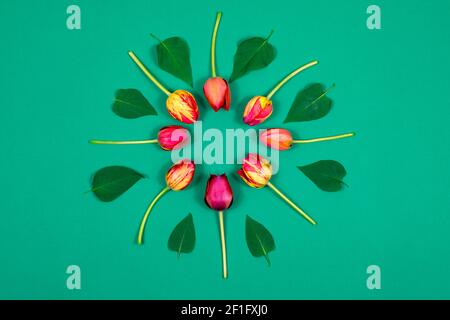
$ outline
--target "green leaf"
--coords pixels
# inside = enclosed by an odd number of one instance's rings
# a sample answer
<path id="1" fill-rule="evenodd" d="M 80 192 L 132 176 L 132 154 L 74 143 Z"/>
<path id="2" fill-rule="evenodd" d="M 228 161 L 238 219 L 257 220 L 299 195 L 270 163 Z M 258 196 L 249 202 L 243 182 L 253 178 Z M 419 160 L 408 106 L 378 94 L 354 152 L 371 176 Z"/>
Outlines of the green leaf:
<path id="1" fill-rule="evenodd" d="M 181 253 L 188 253 L 192 252 L 195 246 L 195 242 L 196 238 L 195 231 L 192 214 L 188 214 L 174 229 L 171 234 L 168 241 L 168 248 L 173 251 L 177 252 L 177 256 L 179 257 Z"/>
<path id="2" fill-rule="evenodd" d="M 299 122 L 315 120 L 319 119 L 327 115 L 330 111 L 332 107 L 332 100 L 326 96 L 331 89 L 335 87 L 334 83 L 331 88 L 327 89 L 322 84 L 316 83 L 308 86 L 298 93 L 284 122 L 284 123 L 291 122 Z"/>
<path id="3" fill-rule="evenodd" d="M 255 257 L 259 257 L 264 256 L 270 267 L 270 262 L 268 254 L 271 250 L 272 252 L 275 248 L 275 243 L 273 238 L 269 231 L 261 224 L 247 215 L 246 218 L 246 238 L 247 244 L 251 254 Z"/>
<path id="4" fill-rule="evenodd" d="M 98 199 L 105 202 L 113 201 L 124 193 L 138 181 L 144 177 L 143 175 L 129 168 L 121 166 L 109 166 L 101 169 L 94 174 L 91 191 L 95 194 Z"/>
<path id="5" fill-rule="evenodd" d="M 240 42 L 234 57 L 234 62 L 233 71 L 229 81 L 230 83 L 251 71 L 261 69 L 267 66 L 275 59 L 276 53 L 274 48 L 268 41 L 273 33 L 272 31 L 267 38 L 253 37 Z"/>
<path id="6" fill-rule="evenodd" d="M 307 165 L 298 167 L 307 177 L 323 191 L 332 192 L 340 191 L 346 184 L 342 181 L 346 174 L 346 171 L 343 165 L 336 161 L 332 160 L 323 160 Z"/>
<path id="7" fill-rule="evenodd" d="M 190 60 L 190 52 L 189 47 L 186 41 L 179 37 L 172 37 L 162 41 L 155 36 L 151 35 L 160 43 L 156 46 L 158 66 L 165 71 L 182 80 L 193 87 L 192 70 Z"/>
<path id="8" fill-rule="evenodd" d="M 112 108 L 113 112 L 119 116 L 123 118 L 129 119 L 133 119 L 149 115 L 156 115 L 157 113 L 153 107 L 143 95 L 141 92 L 135 89 L 120 89 L 116 91 L 115 99 Z"/>

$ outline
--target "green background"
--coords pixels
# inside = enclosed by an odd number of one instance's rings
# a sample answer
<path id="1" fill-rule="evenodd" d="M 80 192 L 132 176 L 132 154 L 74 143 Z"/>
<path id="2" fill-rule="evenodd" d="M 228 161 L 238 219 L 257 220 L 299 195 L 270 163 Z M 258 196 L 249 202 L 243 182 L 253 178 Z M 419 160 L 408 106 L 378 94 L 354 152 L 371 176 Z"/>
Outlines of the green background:
<path id="1" fill-rule="evenodd" d="M 362 1 L 234 1 L 148 1 L 66 1 L 1 1 L 0 100 L 1 185 L 0 222 L 0 298 L 61 298 L 65 299 L 102 298 L 151 299 L 315 299 L 450 298 L 449 253 L 450 131 L 447 124 L 450 115 L 449 64 L 450 28 L 449 1 Z M 280 172 L 272 181 L 320 222 L 313 228 L 268 189 L 254 190 L 231 177 L 236 202 L 226 215 L 230 279 L 221 279 L 221 256 L 216 214 L 203 205 L 203 192 L 208 173 L 234 172 L 235 166 L 199 167 L 197 178 L 186 191 L 170 193 L 159 202 L 149 221 L 144 248 L 133 243 L 140 220 L 151 198 L 164 186 L 164 174 L 170 163 L 170 154 L 154 146 L 92 146 L 86 142 L 92 138 L 128 139 L 153 137 L 162 125 L 177 123 L 165 113 L 164 96 L 135 67 L 125 52 L 132 48 L 166 85 L 173 89 L 187 87 L 180 81 L 156 67 L 152 32 L 162 38 L 179 35 L 189 42 L 196 90 L 201 92 L 202 83 L 209 75 L 209 45 L 215 12 L 224 11 L 218 42 L 218 73 L 228 78 L 237 42 L 251 35 L 266 36 L 272 29 L 276 30 L 270 42 L 277 48 L 277 58 L 268 68 L 248 75 L 232 84 L 233 104 L 229 113 L 200 108 L 205 127 L 224 129 L 243 126 L 240 120 L 244 102 L 249 96 L 266 93 L 287 71 L 315 58 L 322 63 L 292 81 L 274 97 L 274 114 L 262 127 L 280 126 L 297 91 L 312 81 L 338 85 L 329 96 L 336 102 L 331 113 L 323 120 L 285 125 L 299 136 L 307 138 L 356 130 L 357 137 L 343 141 L 301 146 L 281 154 Z M 130 166 L 148 176 L 115 202 L 106 204 L 86 193 L 92 172 L 113 164 Z M 339 193 L 322 193 L 295 167 L 323 159 L 335 159 L 344 164 L 348 172 L 346 180 L 350 187 Z M 159 116 L 127 121 L 112 114 L 110 107 L 116 88 L 138 88 L 158 110 Z M 250 255 L 245 242 L 244 225 L 246 213 L 265 225 L 272 232 L 278 248 L 271 254 L 272 266 Z M 192 211 L 197 233 L 196 251 L 177 260 L 176 254 L 167 250 L 167 239 L 174 225 Z M 369 31 L 366 26 L 366 9 L 372 3 L 382 7 L 382 30 Z M 82 267 L 82 290 L 69 291 L 66 287 L 66 267 L 73 264 Z M 366 286 L 366 266 L 378 264 L 382 271 L 382 289 L 370 291 Z M 66 29 L 66 7 L 72 3 L 81 6 L 82 30 Z"/>

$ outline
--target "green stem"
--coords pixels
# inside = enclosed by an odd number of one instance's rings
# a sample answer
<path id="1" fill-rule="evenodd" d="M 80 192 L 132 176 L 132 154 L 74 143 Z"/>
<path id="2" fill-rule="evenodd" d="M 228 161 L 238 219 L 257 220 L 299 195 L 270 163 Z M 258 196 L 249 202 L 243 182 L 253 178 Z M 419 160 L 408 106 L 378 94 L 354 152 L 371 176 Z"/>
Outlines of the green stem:
<path id="1" fill-rule="evenodd" d="M 267 96 L 267 100 L 271 100 L 272 96 L 285 84 L 292 78 L 301 72 L 309 68 L 318 64 L 318 61 L 313 61 L 311 62 L 306 64 L 297 69 L 284 78 Z"/>
<path id="2" fill-rule="evenodd" d="M 296 205 L 289 199 L 279 190 L 272 184 L 269 182 L 266 184 L 278 195 L 286 202 L 295 210 L 308 221 L 312 224 L 315 225 L 317 224 L 314 220 L 301 209 Z"/>
<path id="3" fill-rule="evenodd" d="M 135 54 L 131 51 L 128 52 L 128 53 L 131 58 L 146 76 L 162 91 L 168 96 L 172 93 L 164 87 L 150 72 L 143 64 Z"/>
<path id="4" fill-rule="evenodd" d="M 353 133 L 349 133 L 331 136 L 318 138 L 308 139 L 297 140 L 293 140 L 292 143 L 301 144 L 305 144 L 318 142 L 335 140 L 340 139 L 352 137 L 356 134 L 352 132 Z"/>
<path id="5" fill-rule="evenodd" d="M 138 245 L 142 245 L 143 243 L 143 236 L 147 220 L 152 209 L 157 202 L 163 195 L 169 191 L 170 191 L 170 187 L 165 187 L 153 200 L 149 206 L 141 222 L 138 235 L 138 239 L 137 241 Z"/>
<path id="6" fill-rule="evenodd" d="M 218 12 L 217 15 L 214 30 L 212 38 L 211 53 L 211 61 L 212 77 L 216 77 L 216 72 L 215 57 L 215 53 L 217 34 L 220 22 L 222 16 L 222 12 Z"/>
<path id="7" fill-rule="evenodd" d="M 89 143 L 99 145 L 132 145 L 149 144 L 153 144 L 158 143 L 158 140 L 156 139 L 152 140 L 145 140 L 125 141 L 120 141 L 100 140 L 90 140 Z"/>
<path id="8" fill-rule="evenodd" d="M 224 222 L 223 211 L 219 211 L 219 221 L 220 233 L 222 252 L 222 256 L 223 274 L 223 278 L 227 280 L 228 275 L 227 266 L 227 255 L 226 248 L 225 233 Z"/>

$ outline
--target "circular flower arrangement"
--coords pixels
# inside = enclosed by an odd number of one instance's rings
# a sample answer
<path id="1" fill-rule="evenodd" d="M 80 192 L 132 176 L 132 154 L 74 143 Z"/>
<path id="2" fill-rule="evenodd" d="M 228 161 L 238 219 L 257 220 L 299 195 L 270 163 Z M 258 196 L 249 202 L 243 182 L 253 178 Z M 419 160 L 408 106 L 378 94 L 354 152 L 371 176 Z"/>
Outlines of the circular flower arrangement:
<path id="1" fill-rule="evenodd" d="M 107 202 L 115 200 L 144 176 L 128 167 L 112 166 L 103 168 L 95 173 L 92 180 L 92 191 L 99 200 Z M 259 154 L 250 153 L 242 161 L 242 166 L 237 172 L 244 183 L 253 188 L 268 187 L 311 224 L 316 225 L 316 221 L 306 213 L 271 183 L 272 169 L 270 161 Z M 236 52 L 233 71 L 230 82 L 251 71 L 263 68 L 270 64 L 275 55 L 273 46 L 268 42 L 271 34 L 266 38 L 253 37 L 241 42 Z M 199 118 L 199 109 L 194 95 L 188 91 L 179 89 L 171 92 L 159 82 L 134 53 L 130 51 L 129 56 L 144 74 L 167 96 L 166 105 L 168 113 L 175 119 L 186 124 L 194 124 Z M 224 212 L 233 204 L 233 192 L 226 175 L 211 175 L 207 182 L 204 199 L 207 206 L 218 213 L 222 251 L 223 278 L 228 278 L 224 218 Z M 331 110 L 331 100 L 325 95 L 329 92 L 320 84 L 313 84 L 298 93 L 285 122 L 316 120 L 326 115 Z M 160 43 L 157 48 L 159 67 L 192 85 L 191 69 L 189 59 L 189 50 L 183 38 L 174 37 L 161 41 L 155 37 Z M 196 165 L 191 159 L 184 159 L 170 166 L 165 177 L 166 185 L 153 199 L 142 218 L 138 231 L 137 244 L 143 245 L 145 229 L 150 213 L 160 198 L 170 191 L 181 191 L 188 187 L 194 177 Z M 229 82 L 216 74 L 215 53 L 217 34 L 222 14 L 218 12 L 212 38 L 211 51 L 211 69 L 212 77 L 205 81 L 203 92 L 208 103 L 216 113 L 221 109 L 228 111 L 232 102 Z M 277 91 L 292 78 L 303 71 L 319 63 L 313 60 L 295 70 L 278 83 L 268 95 L 252 97 L 245 107 L 243 114 L 243 122 L 250 126 L 260 125 L 271 116 L 273 109 L 272 98 Z M 344 184 L 342 180 L 346 173 L 344 167 L 336 161 L 327 160 L 300 167 L 302 172 L 324 191 L 339 191 Z M 124 145 L 133 144 L 159 144 L 162 150 L 170 151 L 180 149 L 188 143 L 190 135 L 186 128 L 176 125 L 160 128 L 156 139 L 133 141 L 90 140 L 92 144 Z M 136 118 L 157 113 L 140 92 L 134 89 L 117 90 L 113 110 L 116 114 L 125 118 Z M 281 151 L 289 150 L 295 144 L 302 144 L 333 140 L 351 137 L 354 133 L 304 140 L 295 140 L 288 130 L 280 128 L 266 129 L 260 134 L 259 139 L 266 147 Z M 246 225 L 246 239 L 251 254 L 256 257 L 264 256 L 270 265 L 268 253 L 275 248 L 275 243 L 269 231 L 260 223 L 247 216 Z M 192 252 L 195 245 L 195 231 L 192 215 L 190 214 L 174 228 L 168 242 L 169 248 L 179 254 Z"/>

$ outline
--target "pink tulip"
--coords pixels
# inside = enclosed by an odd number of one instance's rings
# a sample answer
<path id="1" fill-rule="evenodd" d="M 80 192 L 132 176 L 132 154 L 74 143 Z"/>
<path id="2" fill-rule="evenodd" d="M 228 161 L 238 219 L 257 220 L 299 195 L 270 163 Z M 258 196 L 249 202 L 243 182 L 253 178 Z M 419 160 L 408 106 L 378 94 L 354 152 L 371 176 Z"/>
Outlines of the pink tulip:
<path id="1" fill-rule="evenodd" d="M 253 126 L 257 125 L 263 122 L 271 115 L 273 110 L 271 101 L 265 97 L 261 96 L 256 96 L 251 99 L 246 106 L 244 110 L 243 119 L 244 123 L 249 124 L 247 125 Z"/>
<path id="2" fill-rule="evenodd" d="M 205 201 L 208 206 L 212 209 L 218 211 L 222 211 L 229 208 L 233 201 L 233 193 L 231 187 L 225 174 L 219 176 L 215 175 L 211 175 L 207 183 L 205 195 Z"/>
<path id="3" fill-rule="evenodd" d="M 158 142 L 162 149 L 168 151 L 180 149 L 182 147 L 189 141 L 189 131 L 181 126 L 174 125 L 168 126 L 161 128 L 158 134 Z"/>

